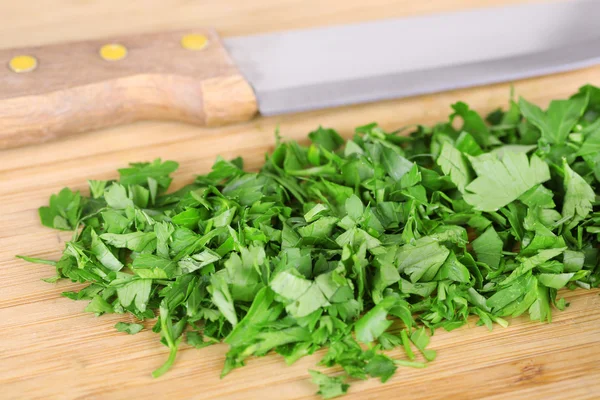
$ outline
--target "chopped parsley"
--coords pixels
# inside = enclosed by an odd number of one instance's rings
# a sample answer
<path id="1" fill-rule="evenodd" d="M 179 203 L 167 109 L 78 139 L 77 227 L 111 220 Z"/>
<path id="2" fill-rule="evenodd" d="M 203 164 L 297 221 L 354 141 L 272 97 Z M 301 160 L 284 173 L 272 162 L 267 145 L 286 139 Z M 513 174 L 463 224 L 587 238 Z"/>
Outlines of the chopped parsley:
<path id="1" fill-rule="evenodd" d="M 42 225 L 75 232 L 58 262 L 22 257 L 26 261 L 56 266 L 56 278 L 89 284 L 82 291 L 63 293 L 68 298 L 88 301 L 87 312 L 131 314 L 136 320 L 156 320 L 153 330 L 170 349 L 169 359 L 152 374 L 159 377 L 173 366 L 182 339 L 197 349 L 224 341 L 229 347 L 222 374 L 244 365 L 249 357 L 278 352 L 289 364 L 323 347 L 327 350 L 320 364 L 341 371 L 335 377 L 309 371 L 323 398 L 345 394 L 352 380 L 374 377 L 386 382 L 400 366 L 422 368 L 437 356 L 427 345 L 435 329 L 452 330 L 464 325 L 471 315 L 488 328 L 507 325 L 506 317 L 528 314 L 532 320 L 551 321 L 553 310 L 567 306 L 557 290 L 598 287 L 600 280 L 599 258 L 600 214 L 597 197 L 600 187 L 600 88 L 586 86 L 570 99 L 554 101 L 545 111 L 523 99 L 484 118 L 463 103 L 456 103 L 448 120 L 431 127 L 417 126 L 407 137 L 385 132 L 375 124 L 358 127 L 354 137 L 346 142 L 334 130 L 320 128 L 309 134 L 310 144 L 280 141 L 258 172 L 244 170 L 243 161 L 218 158 L 211 171 L 176 192 L 167 192 L 178 163 L 173 161 L 131 164 L 113 181 L 89 181 L 90 198 L 66 188 L 50 198 L 49 205 L 39 209 Z M 132 335 L 143 329 L 143 324 L 119 322 L 115 329 Z M 391 359 L 384 350 L 403 348 L 406 358 Z M 458 116 L 464 122 L 459 129 L 453 121 Z"/>

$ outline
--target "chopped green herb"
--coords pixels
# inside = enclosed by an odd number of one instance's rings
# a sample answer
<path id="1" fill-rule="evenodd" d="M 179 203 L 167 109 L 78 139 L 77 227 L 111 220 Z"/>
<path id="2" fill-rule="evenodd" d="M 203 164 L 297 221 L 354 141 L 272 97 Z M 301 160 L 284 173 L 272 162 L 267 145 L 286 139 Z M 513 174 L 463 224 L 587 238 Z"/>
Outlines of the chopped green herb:
<path id="1" fill-rule="evenodd" d="M 139 332 L 143 329 L 143 325 L 135 323 L 130 323 L 118 322 L 115 326 L 116 329 L 120 332 L 125 332 L 131 335 L 135 334 Z"/>
<path id="2" fill-rule="evenodd" d="M 317 393 L 321 395 L 324 399 L 328 399 L 332 398 L 337 397 L 346 393 L 349 387 L 349 384 L 344 383 L 343 379 L 339 377 L 331 377 L 317 371 L 311 370 L 309 372 L 311 376 L 314 383 L 319 386 L 319 390 Z"/>
<path id="3" fill-rule="evenodd" d="M 398 367 L 423 368 L 438 355 L 428 347 L 434 329 L 452 330 L 464 325 L 472 314 L 489 329 L 509 324 L 503 317 L 527 314 L 533 320 L 551 322 L 553 309 L 563 310 L 567 303 L 557 297 L 560 289 L 599 287 L 600 191 L 600 105 L 597 87 L 586 86 L 570 99 L 552 102 L 546 112 L 523 99 L 509 104 L 509 111 L 496 110 L 485 119 L 463 102 L 455 104 L 448 120 L 432 127 L 418 126 L 407 137 L 385 132 L 374 123 L 357 128 L 355 137 L 345 142 L 333 129 L 320 128 L 309 134 L 310 145 L 278 141 L 259 172 L 244 172 L 242 159 L 228 161 L 218 157 L 211 171 L 176 192 L 167 192 L 177 162 L 136 163 L 119 170 L 119 179 L 89 182 L 90 198 L 65 188 L 39 210 L 42 225 L 75 232 L 58 261 L 18 256 L 29 262 L 54 266 L 58 275 L 49 282 L 64 278 L 89 285 L 78 292 L 64 292 L 66 298 L 89 301 L 85 310 L 96 314 L 129 313 L 139 320 L 156 320 L 153 330 L 170 350 L 167 361 L 152 373 L 157 378 L 174 365 L 181 340 L 198 349 L 223 341 L 229 348 L 221 375 L 243 365 L 248 358 L 276 351 L 289 364 L 322 348 L 328 349 L 320 364 L 341 369 L 343 374 L 334 378 L 312 370 L 310 374 L 324 399 L 344 395 L 353 379 L 391 379 Z M 119 322 L 116 329 L 133 335 L 141 330 L 142 324 Z M 384 351 L 402 347 L 407 359 L 391 359 Z M 464 121 L 458 130 L 452 122 L 459 117 Z"/>

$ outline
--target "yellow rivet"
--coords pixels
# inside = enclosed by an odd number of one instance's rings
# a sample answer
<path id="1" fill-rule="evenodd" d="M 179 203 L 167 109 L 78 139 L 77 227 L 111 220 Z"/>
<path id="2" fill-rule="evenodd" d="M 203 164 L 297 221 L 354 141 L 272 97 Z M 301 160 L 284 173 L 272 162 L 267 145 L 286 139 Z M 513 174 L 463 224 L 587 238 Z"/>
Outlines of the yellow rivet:
<path id="1" fill-rule="evenodd" d="M 127 48 L 120 44 L 116 44 L 113 43 L 104 45 L 100 48 L 99 53 L 102 58 L 107 61 L 115 61 L 120 60 L 126 57 L 127 53 Z"/>
<path id="2" fill-rule="evenodd" d="M 34 70 L 37 66 L 37 60 L 35 57 L 27 55 L 19 55 L 21 56 L 16 56 L 12 58 L 9 62 L 9 67 L 13 72 L 20 73 L 29 72 Z"/>
<path id="3" fill-rule="evenodd" d="M 206 47 L 208 43 L 208 39 L 205 35 L 199 34 L 188 34 L 183 36 L 181 40 L 181 44 L 185 49 L 192 50 L 201 50 Z"/>

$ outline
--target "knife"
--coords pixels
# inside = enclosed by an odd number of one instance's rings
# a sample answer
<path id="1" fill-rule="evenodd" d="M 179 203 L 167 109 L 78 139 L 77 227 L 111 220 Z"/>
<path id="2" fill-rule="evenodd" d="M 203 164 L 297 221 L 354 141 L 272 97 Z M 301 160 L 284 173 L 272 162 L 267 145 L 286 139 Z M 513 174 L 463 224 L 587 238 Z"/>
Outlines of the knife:
<path id="1" fill-rule="evenodd" d="M 37 143 L 72 134 L 143 119 L 177 120 L 212 126 L 249 120 L 257 113 L 272 115 L 390 99 L 519 79 L 581 68 L 600 63 L 600 32 L 596 28 L 600 15 L 600 2 L 593 0 L 576 0 L 479 9 L 469 11 L 275 33 L 220 39 L 213 29 L 196 29 L 0 51 L 0 118 L 0 150 Z"/>

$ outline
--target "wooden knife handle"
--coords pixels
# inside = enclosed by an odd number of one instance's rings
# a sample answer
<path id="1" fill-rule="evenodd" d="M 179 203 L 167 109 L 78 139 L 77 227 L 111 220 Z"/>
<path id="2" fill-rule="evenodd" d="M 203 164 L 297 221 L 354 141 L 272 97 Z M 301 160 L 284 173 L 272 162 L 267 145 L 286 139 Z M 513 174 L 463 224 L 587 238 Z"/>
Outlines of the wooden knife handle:
<path id="1" fill-rule="evenodd" d="M 211 126 L 249 120 L 257 111 L 257 103 L 252 88 L 235 66 L 214 30 L 210 29 L 138 35 L 126 37 L 19 49 L 0 50 L 0 149 L 4 149 L 42 142 L 67 135 L 143 119 L 176 120 Z M 10 61 L 21 54 L 33 57 L 38 61 L 35 69 L 27 72 L 15 72 Z M 117 44 L 126 48 L 126 56 L 117 60 L 108 60 L 100 55 L 100 49 L 106 44 Z M 184 37 L 197 40 L 186 47 Z M 206 45 L 202 47 L 202 39 L 206 39 Z"/>

